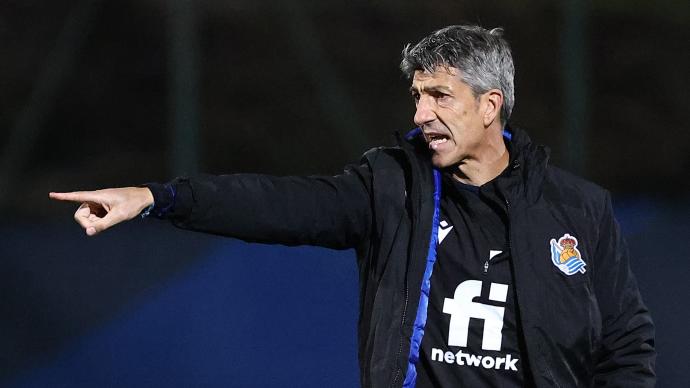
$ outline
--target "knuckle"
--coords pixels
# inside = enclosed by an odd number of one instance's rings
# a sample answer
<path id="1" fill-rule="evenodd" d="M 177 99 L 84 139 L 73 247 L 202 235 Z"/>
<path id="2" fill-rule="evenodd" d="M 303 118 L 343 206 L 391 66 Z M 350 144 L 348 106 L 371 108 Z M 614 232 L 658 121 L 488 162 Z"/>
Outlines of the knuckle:
<path id="1" fill-rule="evenodd" d="M 113 208 L 109 213 L 110 218 L 111 222 L 118 222 L 124 219 L 125 219 L 126 215 L 124 211 L 120 208 Z"/>

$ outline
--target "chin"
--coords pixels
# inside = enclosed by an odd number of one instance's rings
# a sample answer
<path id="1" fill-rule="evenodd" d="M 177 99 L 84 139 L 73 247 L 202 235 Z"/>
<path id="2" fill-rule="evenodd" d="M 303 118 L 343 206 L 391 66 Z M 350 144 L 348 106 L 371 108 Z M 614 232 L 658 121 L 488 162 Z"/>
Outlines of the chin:
<path id="1" fill-rule="evenodd" d="M 444 165 L 446 164 L 439 163 L 433 160 L 432 161 L 433 168 L 434 167 L 438 169 L 443 169 L 448 166 Z"/>
<path id="2" fill-rule="evenodd" d="M 440 155 L 436 153 L 433 153 L 431 161 L 433 166 L 439 169 L 444 169 L 452 166 L 457 164 L 457 162 L 453 158 L 448 155 Z"/>

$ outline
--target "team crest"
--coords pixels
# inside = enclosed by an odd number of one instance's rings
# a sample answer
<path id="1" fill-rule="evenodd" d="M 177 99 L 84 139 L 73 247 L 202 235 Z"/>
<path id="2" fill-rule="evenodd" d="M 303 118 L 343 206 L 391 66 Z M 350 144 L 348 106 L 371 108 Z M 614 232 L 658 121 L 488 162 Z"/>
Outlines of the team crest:
<path id="1" fill-rule="evenodd" d="M 578 242 L 576 238 L 565 233 L 557 242 L 554 238 L 550 240 L 551 254 L 552 262 L 560 271 L 569 276 L 579 272 L 584 274 L 586 270 L 585 268 L 586 264 L 582 259 L 580 252 L 577 248 Z"/>

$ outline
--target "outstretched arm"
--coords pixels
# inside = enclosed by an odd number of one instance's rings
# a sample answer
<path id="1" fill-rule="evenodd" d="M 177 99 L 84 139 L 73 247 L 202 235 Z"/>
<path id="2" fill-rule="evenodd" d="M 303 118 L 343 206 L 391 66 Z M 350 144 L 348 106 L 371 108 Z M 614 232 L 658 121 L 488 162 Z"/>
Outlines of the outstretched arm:
<path id="1" fill-rule="evenodd" d="M 121 222 L 134 218 L 146 208 L 153 204 L 154 200 L 152 193 L 148 188 L 134 187 L 127 187 L 90 191 L 68 192 L 64 193 L 50 192 L 49 197 L 56 200 L 76 202 L 81 204 L 75 213 L 74 218 L 84 229 L 87 235 L 93 236 Z"/>
<path id="2" fill-rule="evenodd" d="M 176 226 L 187 229 L 238 238 L 249 242 L 276 243 L 287 245 L 315 245 L 338 249 L 357 247 L 365 241 L 371 229 L 372 217 L 370 191 L 371 176 L 367 166 L 348 166 L 343 174 L 334 176 L 282 177 L 254 174 L 214 175 L 203 175 L 187 178 L 179 178 L 165 185 L 155 184 L 147 185 L 154 194 L 156 204 L 150 215 L 171 220 Z"/>
<path id="3" fill-rule="evenodd" d="M 50 193 L 50 198 L 82 203 L 75 214 L 75 219 L 86 231 L 90 237 L 119 223 L 134 218 L 152 204 L 151 215 L 160 218 L 168 219 L 181 228 L 233 237 L 252 242 L 277 243 L 288 245 L 316 245 L 339 249 L 358 247 L 365 242 L 371 228 L 372 216 L 370 198 L 371 173 L 367 165 L 347 167 L 342 174 L 335 176 L 281 177 L 252 174 L 220 175 L 201 175 L 189 178 L 178 178 L 166 184 L 149 184 L 142 188 L 133 187 L 69 193 Z"/>

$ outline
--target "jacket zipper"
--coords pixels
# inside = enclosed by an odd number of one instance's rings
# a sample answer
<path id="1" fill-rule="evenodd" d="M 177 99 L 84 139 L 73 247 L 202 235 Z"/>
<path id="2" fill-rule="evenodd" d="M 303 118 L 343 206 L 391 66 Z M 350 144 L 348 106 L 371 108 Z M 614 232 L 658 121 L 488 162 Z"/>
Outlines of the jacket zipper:
<path id="1" fill-rule="evenodd" d="M 507 235 L 507 246 L 508 252 L 511 257 L 514 257 L 511 251 L 511 236 L 510 215 L 510 203 L 509 201 L 506 197 L 504 200 L 505 201 L 506 209 L 506 216 L 508 232 Z"/>
<path id="2" fill-rule="evenodd" d="M 407 276 L 405 278 L 405 286 L 404 290 L 405 296 L 401 320 L 400 331 L 400 336 L 399 345 L 397 353 L 395 360 L 399 361 L 401 357 L 403 348 L 404 338 L 404 327 L 406 322 L 406 318 L 409 301 L 409 286 Z M 402 370 L 399 366 L 396 368 L 396 372 L 392 381 L 389 387 L 393 387 L 398 381 L 402 372 Z M 414 231 L 418 230 L 419 224 L 419 217 L 415 220 Z M 417 239 L 414 239 L 413 242 L 414 246 L 411 252 L 415 252 Z M 407 195 L 408 195 L 407 190 L 405 193 L 406 197 L 406 201 L 408 199 Z M 412 198 L 408 198 L 411 200 L 412 202 Z"/>
<path id="3" fill-rule="evenodd" d="M 501 195 L 503 196 L 506 208 L 506 225 L 508 230 L 506 238 L 507 246 L 507 251 L 513 261 L 515 257 L 512 252 L 511 241 L 510 203 L 505 192 Z M 521 166 L 519 161 L 517 159 L 512 162 L 512 170 L 517 170 Z M 488 261 L 485 268 L 488 269 Z"/>
<path id="4" fill-rule="evenodd" d="M 404 338 L 402 334 L 406 320 L 406 313 L 408 305 L 409 299 L 409 289 L 406 280 L 405 283 L 405 300 L 403 308 L 401 324 L 401 334 L 399 343 L 399 347 L 396 359 L 399 360 L 401 356 L 402 352 L 403 342 L 403 338 Z M 398 366 L 396 373 L 392 382 L 390 386 L 393 387 L 395 383 L 397 383 L 399 377 L 402 371 Z"/>
<path id="5" fill-rule="evenodd" d="M 405 336 L 403 334 L 406 321 L 407 312 L 409 301 L 409 282 L 406 275 L 405 282 L 405 286 L 404 290 L 405 294 L 405 297 L 402 314 L 400 330 L 400 337 L 398 350 L 396 360 L 400 360 L 402 353 Z M 390 387 L 394 387 L 401 375 L 402 370 L 399 366 L 396 370 L 396 373 Z M 413 246 L 411 250 L 413 257 L 418 244 L 417 239 L 413 239 Z M 414 228 L 416 231 L 419 230 L 419 218 L 416 219 Z"/>
<path id="6" fill-rule="evenodd" d="M 510 223 L 510 203 L 508 199 L 504 198 L 506 209 L 507 221 L 508 229 L 507 242 L 507 246 L 508 252 L 512 260 L 516 260 L 516 257 L 512 251 L 511 240 L 511 235 L 512 235 Z M 547 365 L 547 367 L 544 369 L 551 379 L 555 382 L 556 380 Z M 532 377 L 533 383 L 536 383 L 537 375 L 530 369 L 529 373 Z M 525 338 L 525 346 L 527 346 L 527 337 L 525 334 L 525 328 L 523 325 L 522 330 L 522 334 Z M 516 265 L 513 266 L 513 271 L 516 272 Z M 515 287 L 517 298 L 517 283 Z M 516 163 L 519 168 L 519 165 L 516 161 Z M 539 344 L 536 345 L 540 348 Z M 514 276 L 518 276 L 515 273 Z M 518 302 L 516 299 L 516 304 Z M 532 366 L 532 364 L 529 365 Z"/>
<path id="7" fill-rule="evenodd" d="M 398 351 L 395 359 L 400 360 L 402 353 L 405 336 L 403 334 L 406 321 L 407 312 L 409 301 L 409 279 L 405 278 L 405 302 L 403 308 L 401 324 L 401 333 Z M 398 381 L 402 373 L 402 369 L 398 366 L 396 373 L 390 387 L 393 387 Z M 414 239 L 413 246 L 411 251 L 413 256 L 419 244 L 420 239 Z M 419 231 L 420 226 L 419 215 L 415 221 L 415 225 L 414 227 L 415 231 Z M 437 187 L 436 180 L 437 179 L 433 178 L 434 184 L 434 192 L 440 189 L 440 182 L 438 182 L 439 187 Z M 432 215 L 432 234 L 434 230 L 433 222 L 434 218 Z M 421 213 L 421 205 L 419 205 L 418 213 Z M 441 206 L 434 201 L 434 206 Z M 434 208 L 434 213 L 436 212 L 436 208 Z M 406 364 L 409 360 L 405 360 Z M 433 241 L 433 236 L 431 238 Z M 431 244 L 430 240 L 429 244 Z"/>

